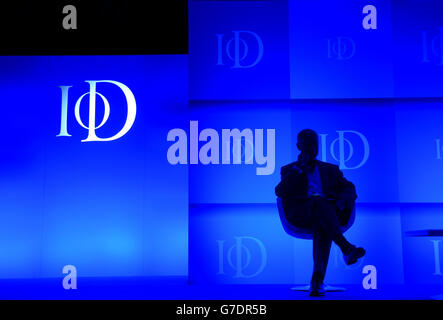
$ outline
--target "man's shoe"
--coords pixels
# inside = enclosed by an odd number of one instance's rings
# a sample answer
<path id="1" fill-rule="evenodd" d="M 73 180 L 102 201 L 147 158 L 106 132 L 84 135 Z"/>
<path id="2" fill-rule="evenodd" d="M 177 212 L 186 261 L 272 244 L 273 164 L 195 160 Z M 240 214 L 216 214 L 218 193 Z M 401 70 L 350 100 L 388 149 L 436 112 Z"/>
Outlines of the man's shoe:
<path id="1" fill-rule="evenodd" d="M 364 249 L 360 247 L 354 247 L 350 253 L 346 254 L 344 254 L 344 259 L 346 263 L 346 265 L 351 265 L 357 262 L 358 259 L 364 256 L 366 252 L 365 249 Z"/>
<path id="2" fill-rule="evenodd" d="M 315 297 L 319 297 L 324 295 L 325 293 L 325 288 L 323 283 L 315 282 L 317 283 L 311 283 L 310 289 L 309 292 L 309 296 Z"/>

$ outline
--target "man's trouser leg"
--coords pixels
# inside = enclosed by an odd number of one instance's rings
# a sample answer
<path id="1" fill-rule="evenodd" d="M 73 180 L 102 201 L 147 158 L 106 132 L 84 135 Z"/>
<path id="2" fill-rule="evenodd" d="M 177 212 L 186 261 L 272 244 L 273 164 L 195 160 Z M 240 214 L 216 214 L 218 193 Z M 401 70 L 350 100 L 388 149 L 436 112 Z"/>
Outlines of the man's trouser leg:
<path id="1" fill-rule="evenodd" d="M 313 230 L 321 229 L 324 232 L 339 246 L 341 250 L 344 254 L 347 254 L 355 247 L 347 241 L 343 235 L 341 230 L 341 226 L 339 220 L 337 216 L 337 211 L 334 205 L 332 204 L 326 199 L 322 197 L 315 197 L 314 202 L 312 216 L 313 226 Z"/>
<path id="2" fill-rule="evenodd" d="M 322 228 L 318 228 L 313 230 L 313 254 L 314 268 L 311 283 L 316 280 L 323 282 L 326 273 L 330 252 L 332 241 L 328 234 L 321 229 Z"/>

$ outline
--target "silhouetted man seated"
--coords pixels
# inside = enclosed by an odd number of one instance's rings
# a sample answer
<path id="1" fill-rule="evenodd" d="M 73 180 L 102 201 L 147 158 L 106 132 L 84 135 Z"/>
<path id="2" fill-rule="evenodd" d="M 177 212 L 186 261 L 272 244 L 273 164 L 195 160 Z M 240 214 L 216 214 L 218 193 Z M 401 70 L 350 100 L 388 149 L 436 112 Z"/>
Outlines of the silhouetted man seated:
<path id="1" fill-rule="evenodd" d="M 281 168 L 281 181 L 275 189 L 276 196 L 282 198 L 286 218 L 288 222 L 300 228 L 312 229 L 313 233 L 313 251 L 314 267 L 310 289 L 310 296 L 319 296 L 325 293 L 323 282 L 325 276 L 332 240 L 338 245 L 342 252 L 347 265 L 355 264 L 365 253 L 365 249 L 350 244 L 342 233 L 341 229 L 349 220 L 354 201 L 357 197 L 354 185 L 345 179 L 338 166 L 317 160 L 318 148 L 318 135 L 313 130 L 305 129 L 300 132 L 297 137 L 297 147 L 301 152 L 298 157 L 298 161 L 286 165 Z"/>

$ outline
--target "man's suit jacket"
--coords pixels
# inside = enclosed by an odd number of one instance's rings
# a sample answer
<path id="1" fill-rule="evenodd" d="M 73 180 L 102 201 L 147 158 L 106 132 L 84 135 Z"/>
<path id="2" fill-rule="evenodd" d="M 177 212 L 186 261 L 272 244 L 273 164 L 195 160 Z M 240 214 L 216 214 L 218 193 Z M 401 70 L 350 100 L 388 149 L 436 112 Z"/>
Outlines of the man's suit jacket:
<path id="1" fill-rule="evenodd" d="M 275 187 L 275 192 L 278 197 L 282 198 L 285 214 L 289 222 L 305 228 L 304 221 L 296 221 L 297 219 L 304 220 L 299 218 L 310 214 L 312 203 L 308 198 L 308 181 L 306 173 L 300 170 L 293 169 L 294 165 L 299 165 L 298 160 L 282 167 L 281 170 L 281 182 Z M 338 166 L 321 161 L 315 160 L 320 175 L 323 192 L 326 198 L 335 200 L 339 218 L 342 225 L 345 225 L 349 219 L 350 214 L 353 208 L 354 201 L 357 197 L 354 184 L 345 179 L 341 171 Z"/>

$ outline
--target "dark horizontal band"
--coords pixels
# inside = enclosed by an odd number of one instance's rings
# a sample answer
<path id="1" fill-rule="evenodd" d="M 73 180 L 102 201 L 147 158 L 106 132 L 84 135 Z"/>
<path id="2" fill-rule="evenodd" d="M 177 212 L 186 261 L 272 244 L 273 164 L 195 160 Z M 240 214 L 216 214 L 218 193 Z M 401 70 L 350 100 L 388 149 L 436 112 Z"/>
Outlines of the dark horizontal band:
<path id="1" fill-rule="evenodd" d="M 94 1 L 76 0 L 57 1 L 53 0 L 45 1 L 33 1 L 27 0 L 3 5 L 0 14 L 0 55 L 85 55 L 108 54 L 188 54 L 188 13 L 187 0 L 153 1 L 119 0 L 113 1 L 98 0 Z M 75 6 L 76 16 L 76 28 L 66 29 L 63 24 L 64 18 L 73 11 L 62 12 L 66 5 Z"/>

